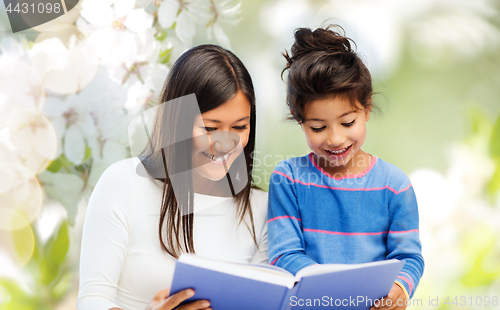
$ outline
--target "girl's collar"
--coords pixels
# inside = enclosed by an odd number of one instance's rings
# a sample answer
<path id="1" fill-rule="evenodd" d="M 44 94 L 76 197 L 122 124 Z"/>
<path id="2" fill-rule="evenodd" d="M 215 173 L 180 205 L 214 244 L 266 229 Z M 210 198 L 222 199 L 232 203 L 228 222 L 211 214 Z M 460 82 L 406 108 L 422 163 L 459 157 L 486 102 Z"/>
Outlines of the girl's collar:
<path id="1" fill-rule="evenodd" d="M 374 166 L 377 160 L 377 157 L 370 154 L 369 154 L 371 158 L 370 163 L 366 169 L 362 172 L 361 173 L 344 175 L 341 177 L 335 177 L 326 172 L 325 170 L 318 165 L 314 158 L 313 154 L 315 153 L 311 152 L 308 157 L 311 163 L 322 173 L 328 177 L 337 180 L 349 179 L 354 178 L 359 178 L 365 176 Z"/>

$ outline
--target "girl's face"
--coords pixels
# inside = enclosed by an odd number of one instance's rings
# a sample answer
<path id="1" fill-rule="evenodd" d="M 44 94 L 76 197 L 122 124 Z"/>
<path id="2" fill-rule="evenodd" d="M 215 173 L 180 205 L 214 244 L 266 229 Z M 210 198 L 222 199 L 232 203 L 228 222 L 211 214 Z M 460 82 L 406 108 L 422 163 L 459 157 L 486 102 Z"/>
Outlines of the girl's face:
<path id="1" fill-rule="evenodd" d="M 192 164 L 194 172 L 193 177 L 199 176 L 214 181 L 220 180 L 224 177 L 234 161 L 242 152 L 249 140 L 251 107 L 250 103 L 246 96 L 242 91 L 238 91 L 233 97 L 223 104 L 214 109 L 198 115 L 195 119 L 193 129 L 193 145 Z"/>
<path id="2" fill-rule="evenodd" d="M 302 129 L 305 133 L 308 145 L 313 152 L 319 165 L 327 172 L 332 175 L 339 173 L 344 174 L 357 173 L 363 171 L 365 167 L 357 167 L 357 160 L 363 153 L 361 149 L 366 137 L 366 129 L 365 122 L 369 120 L 370 110 L 362 107 L 358 101 L 359 111 L 353 111 L 348 100 L 341 97 L 335 97 L 334 99 L 330 98 L 312 101 L 307 107 L 305 113 L 305 120 L 301 125 Z M 362 166 L 366 166 L 364 160 Z"/>

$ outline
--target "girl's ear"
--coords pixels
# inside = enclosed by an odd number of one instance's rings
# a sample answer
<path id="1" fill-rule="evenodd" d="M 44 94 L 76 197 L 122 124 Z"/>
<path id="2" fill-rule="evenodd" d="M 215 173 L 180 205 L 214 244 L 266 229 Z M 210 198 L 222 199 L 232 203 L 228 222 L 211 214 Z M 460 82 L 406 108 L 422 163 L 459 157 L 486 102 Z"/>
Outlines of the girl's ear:
<path id="1" fill-rule="evenodd" d="M 365 121 L 369 121 L 371 110 L 372 105 L 372 101 L 371 98 L 370 98 L 365 108 Z"/>
<path id="2" fill-rule="evenodd" d="M 291 109 L 289 109 L 290 113 L 295 120 L 296 120 L 294 111 Z M 300 126 L 302 130 L 303 131 L 304 131 L 303 126 L 303 124 L 302 123 L 297 121 Z"/>

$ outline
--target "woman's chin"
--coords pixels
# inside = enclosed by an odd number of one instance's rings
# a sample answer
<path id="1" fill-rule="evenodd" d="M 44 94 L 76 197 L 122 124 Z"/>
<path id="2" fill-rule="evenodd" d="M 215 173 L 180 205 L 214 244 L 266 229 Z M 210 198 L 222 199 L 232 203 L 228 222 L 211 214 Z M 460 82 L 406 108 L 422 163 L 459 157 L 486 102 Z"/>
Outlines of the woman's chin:
<path id="1" fill-rule="evenodd" d="M 227 167 L 228 171 L 232 163 L 228 163 L 225 167 L 224 165 L 218 166 L 217 166 L 210 163 L 203 165 L 196 168 L 194 170 L 198 175 L 205 179 L 212 181 L 219 181 L 225 177 L 227 172 L 226 169 Z"/>
<path id="2" fill-rule="evenodd" d="M 231 153 L 227 159 L 223 160 L 216 160 L 214 161 L 201 154 L 196 159 L 199 164 L 194 169 L 200 176 L 211 181 L 219 181 L 224 178 L 234 162 L 238 156 L 242 155 L 242 150 L 237 150 Z"/>

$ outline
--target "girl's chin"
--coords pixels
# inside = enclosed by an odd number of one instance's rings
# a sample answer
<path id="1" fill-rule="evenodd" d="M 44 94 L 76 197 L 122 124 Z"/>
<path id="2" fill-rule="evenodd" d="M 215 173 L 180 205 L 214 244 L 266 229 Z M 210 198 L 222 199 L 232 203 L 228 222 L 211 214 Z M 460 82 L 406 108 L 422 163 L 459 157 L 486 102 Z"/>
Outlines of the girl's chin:
<path id="1" fill-rule="evenodd" d="M 349 163 L 350 159 L 351 158 L 335 159 L 328 158 L 328 162 L 329 162 L 331 166 L 337 167 L 341 167 L 345 166 Z"/>
<path id="2" fill-rule="evenodd" d="M 343 174 L 343 172 L 346 168 L 349 162 L 349 160 L 333 160 L 327 156 L 321 156 L 323 160 L 322 164 L 319 165 L 324 169 L 322 170 L 326 171 L 329 175 Z"/>
<path id="3" fill-rule="evenodd" d="M 350 156 L 343 158 L 339 159 L 335 159 L 330 157 L 326 155 L 322 155 L 320 156 L 329 166 L 334 167 L 339 167 L 346 166 L 349 162 L 351 159 L 351 157 Z"/>

